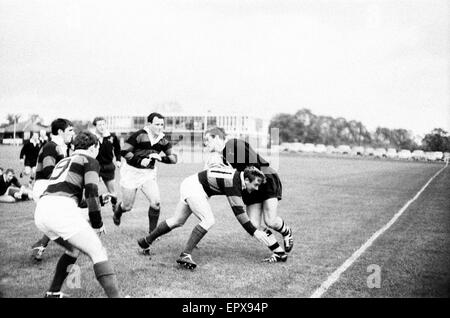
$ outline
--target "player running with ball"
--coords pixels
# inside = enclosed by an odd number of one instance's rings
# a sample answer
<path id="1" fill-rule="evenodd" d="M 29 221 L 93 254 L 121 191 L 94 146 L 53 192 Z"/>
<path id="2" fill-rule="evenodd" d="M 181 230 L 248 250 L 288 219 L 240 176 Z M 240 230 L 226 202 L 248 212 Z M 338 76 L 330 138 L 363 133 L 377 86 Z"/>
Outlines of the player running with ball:
<path id="1" fill-rule="evenodd" d="M 164 126 L 164 117 L 158 113 L 151 113 L 147 118 L 147 125 L 142 129 L 136 132 L 129 137 L 122 148 L 121 155 L 127 161 L 122 164 L 120 174 L 120 181 L 122 197 L 122 202 L 118 203 L 114 213 L 113 220 L 116 226 L 120 226 L 122 214 L 131 210 L 135 201 L 137 190 L 140 189 L 149 201 L 148 217 L 149 221 L 149 233 L 156 227 L 160 213 L 160 194 L 157 182 L 157 172 L 156 161 L 168 164 L 175 164 L 177 161 L 177 157 L 172 150 L 172 145 L 164 136 L 163 130 Z"/>

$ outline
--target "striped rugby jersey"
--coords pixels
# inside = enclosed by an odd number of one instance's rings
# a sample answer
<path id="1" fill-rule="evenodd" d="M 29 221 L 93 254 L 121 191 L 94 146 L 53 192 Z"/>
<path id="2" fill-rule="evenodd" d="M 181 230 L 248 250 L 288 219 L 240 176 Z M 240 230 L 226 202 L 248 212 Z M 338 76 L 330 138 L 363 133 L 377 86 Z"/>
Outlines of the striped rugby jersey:
<path id="1" fill-rule="evenodd" d="M 63 159 L 56 165 L 50 178 L 48 187 L 42 196 L 62 196 L 72 198 L 76 201 L 77 205 L 82 201 L 84 189 L 84 195 L 89 211 L 89 216 L 93 228 L 100 228 L 102 224 L 100 212 L 100 203 L 98 191 L 100 165 L 96 159 L 86 154 L 88 152 L 81 150 L 76 150 L 71 156 Z"/>
<path id="2" fill-rule="evenodd" d="M 148 133 L 145 129 L 140 129 L 129 137 L 124 144 L 121 150 L 121 155 L 125 158 L 127 163 L 132 166 L 136 168 L 143 169 L 147 167 L 141 166 L 141 161 L 148 156 L 153 153 L 159 154 L 161 152 L 167 153 L 172 147 L 172 144 L 164 137 L 160 138 L 156 143 L 152 145 Z M 149 167 L 152 168 L 154 167 L 155 160 L 152 161 Z"/>
<path id="3" fill-rule="evenodd" d="M 226 195 L 229 203 L 235 216 L 247 232 L 252 236 L 256 230 L 256 228 L 252 224 L 248 217 L 242 197 L 242 192 L 246 191 L 244 182 L 241 178 L 241 172 L 231 168 L 211 168 L 198 173 L 198 179 L 206 194 L 210 197 L 216 195 Z"/>
<path id="4" fill-rule="evenodd" d="M 227 162 L 234 168 L 242 172 L 246 167 L 250 166 L 254 166 L 260 170 L 264 167 L 268 167 L 270 164 L 251 147 L 249 143 L 243 140 L 234 138 L 227 141 L 224 148 L 222 152 L 222 156 L 225 162 Z"/>
<path id="5" fill-rule="evenodd" d="M 55 166 L 59 161 L 65 157 L 65 154 L 61 147 L 53 141 L 49 141 L 40 149 L 37 161 L 36 170 L 36 180 L 45 179 L 49 179 L 52 173 Z"/>

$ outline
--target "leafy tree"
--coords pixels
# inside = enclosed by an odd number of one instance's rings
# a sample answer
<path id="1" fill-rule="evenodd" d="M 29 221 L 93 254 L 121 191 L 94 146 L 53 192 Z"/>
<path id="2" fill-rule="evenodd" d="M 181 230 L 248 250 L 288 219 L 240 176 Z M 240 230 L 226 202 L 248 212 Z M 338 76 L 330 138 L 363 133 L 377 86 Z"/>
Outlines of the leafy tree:
<path id="1" fill-rule="evenodd" d="M 10 113 L 6 115 L 8 116 L 7 117 L 8 125 L 13 124 L 16 122 L 17 124 L 18 120 L 23 116 L 20 114 L 16 114 Z"/>
<path id="2" fill-rule="evenodd" d="M 422 143 L 424 150 L 429 151 L 435 151 L 450 152 L 450 137 L 446 131 L 440 128 L 435 128 L 428 134 L 423 138 Z"/>

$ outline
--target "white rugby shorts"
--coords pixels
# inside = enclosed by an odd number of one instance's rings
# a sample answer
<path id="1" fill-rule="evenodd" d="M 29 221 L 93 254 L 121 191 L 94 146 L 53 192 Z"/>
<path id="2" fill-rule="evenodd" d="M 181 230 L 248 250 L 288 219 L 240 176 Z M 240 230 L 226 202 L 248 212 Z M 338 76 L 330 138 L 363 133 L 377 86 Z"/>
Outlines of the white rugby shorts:
<path id="1" fill-rule="evenodd" d="M 139 169 L 129 165 L 125 162 L 123 162 L 120 169 L 120 185 L 125 188 L 130 189 L 135 189 L 139 188 L 145 184 L 150 181 L 155 182 L 157 178 L 157 166 L 153 169 Z"/>
<path id="2" fill-rule="evenodd" d="M 77 233 L 86 229 L 92 229 L 87 219 L 86 209 L 79 209 L 74 199 L 62 196 L 58 196 L 46 195 L 40 199 L 37 203 L 34 216 L 36 227 L 52 240 L 54 240 L 60 237 L 67 240 Z"/>
<path id="3" fill-rule="evenodd" d="M 33 196 L 33 200 L 36 202 L 38 202 L 40 197 L 45 191 L 46 190 L 49 183 L 49 180 L 43 179 L 38 179 L 40 180 L 36 180 L 33 186 L 32 192 Z"/>
<path id="4" fill-rule="evenodd" d="M 205 197 L 206 199 L 210 199 L 206 193 L 203 188 L 203 187 L 199 181 L 198 176 L 197 174 L 190 176 L 183 180 L 180 186 L 180 200 L 186 202 L 186 199 L 190 197 Z"/>

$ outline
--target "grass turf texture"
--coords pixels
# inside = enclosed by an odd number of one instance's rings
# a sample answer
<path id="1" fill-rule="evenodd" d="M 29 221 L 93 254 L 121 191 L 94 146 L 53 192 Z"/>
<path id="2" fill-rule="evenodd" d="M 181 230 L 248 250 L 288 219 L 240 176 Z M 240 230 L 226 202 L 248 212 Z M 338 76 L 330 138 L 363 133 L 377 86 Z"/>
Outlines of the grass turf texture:
<path id="1" fill-rule="evenodd" d="M 279 213 L 294 230 L 295 245 L 286 263 L 271 264 L 261 263 L 261 259 L 269 255 L 269 250 L 248 235 L 238 223 L 224 197 L 213 197 L 210 202 L 217 222 L 194 251 L 192 256 L 199 266 L 192 272 L 182 268 L 175 262 L 197 220 L 193 215 L 184 226 L 169 233 L 153 244 L 150 257 L 138 255 L 136 240 L 146 234 L 148 227 L 147 211 L 148 203 L 139 191 L 133 212 L 124 214 L 120 228 L 113 225 L 110 205 L 103 208 L 102 214 L 108 233 L 101 238 L 115 269 L 122 294 L 135 297 L 308 297 L 338 267 L 376 231 L 385 224 L 443 165 L 434 163 L 407 162 L 289 154 L 281 156 L 279 173 L 283 184 L 283 199 L 279 205 Z M 450 190 L 450 168 L 446 168 L 430 185 L 390 229 L 381 236 L 341 277 L 324 296 L 329 297 L 448 297 L 450 277 L 450 209 L 448 197 Z M 0 252 L 0 291 L 2 297 L 42 297 L 51 281 L 56 264 L 63 250 L 53 242 L 49 244 L 42 262 L 36 264 L 31 257 L 31 245 L 41 236 L 33 222 L 34 201 L 11 204 L 0 204 Z M 180 163 L 176 165 L 159 165 L 159 181 L 162 204 L 160 221 L 171 216 L 179 199 L 179 185 L 183 178 L 200 170 L 203 164 Z M 83 255 L 77 262 L 81 269 L 81 288 L 62 288 L 73 297 L 104 297 L 103 291 L 95 279 L 91 262 Z M 0 149 L 0 167 L 19 169 L 18 155 L 20 148 L 3 145 Z M 381 288 L 367 288 L 367 267 L 372 264 L 381 266 Z"/>

